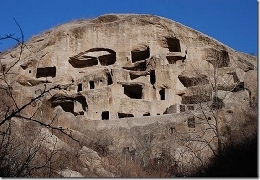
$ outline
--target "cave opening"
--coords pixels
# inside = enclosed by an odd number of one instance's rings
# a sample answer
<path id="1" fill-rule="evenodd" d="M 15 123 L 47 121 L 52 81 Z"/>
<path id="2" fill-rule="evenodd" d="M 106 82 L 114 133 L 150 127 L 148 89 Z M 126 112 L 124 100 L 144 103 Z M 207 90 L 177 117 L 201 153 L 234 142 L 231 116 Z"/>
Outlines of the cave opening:
<path id="1" fill-rule="evenodd" d="M 45 77 L 52 77 L 52 78 L 56 76 L 56 68 L 55 66 L 53 67 L 49 67 L 37 68 L 36 77 L 36 78 Z"/>
<path id="2" fill-rule="evenodd" d="M 82 83 L 78 84 L 77 92 L 78 92 L 82 91 Z"/>
<path id="3" fill-rule="evenodd" d="M 103 111 L 101 115 L 103 121 L 104 120 L 109 120 L 109 111 Z"/>
<path id="4" fill-rule="evenodd" d="M 62 95 L 60 94 L 55 94 L 50 100 L 52 109 L 53 108 L 60 106 L 65 112 L 69 112 L 75 115 L 75 116 L 80 115 L 84 115 L 84 112 L 86 112 L 88 107 L 87 102 L 85 97 L 81 95 L 79 96 L 74 97 Z"/>
<path id="5" fill-rule="evenodd" d="M 64 102 L 60 104 L 61 108 L 66 112 L 74 113 L 74 102 L 72 101 L 68 101 L 70 102 Z"/>
<path id="6" fill-rule="evenodd" d="M 150 57 L 150 50 L 148 46 L 145 50 L 133 50 L 131 51 L 131 55 L 132 63 L 139 61 L 144 60 Z"/>
<path id="7" fill-rule="evenodd" d="M 131 85 L 123 85 L 124 89 L 124 94 L 131 98 L 136 99 L 142 99 L 142 89 L 143 89 L 141 85 L 135 84 Z"/>
<path id="8" fill-rule="evenodd" d="M 147 112 L 142 115 L 144 116 L 150 116 L 150 114 L 151 113 Z"/>
<path id="9" fill-rule="evenodd" d="M 160 96 L 160 100 L 165 100 L 165 88 L 162 88 L 159 92 Z"/>
<path id="10" fill-rule="evenodd" d="M 150 73 L 150 82 L 153 86 L 155 84 L 156 80 L 155 70 L 151 70 Z"/>
<path id="11" fill-rule="evenodd" d="M 110 53 L 112 54 L 108 54 L 100 56 L 98 58 L 101 65 L 106 66 L 114 64 L 116 61 L 116 53 Z"/>
<path id="12" fill-rule="evenodd" d="M 174 127 L 170 127 L 169 132 L 170 130 L 170 135 L 172 135 L 174 131 Z"/>
<path id="13" fill-rule="evenodd" d="M 109 85 L 113 84 L 113 82 L 112 77 L 110 73 L 107 73 L 107 85 Z"/>
<path id="14" fill-rule="evenodd" d="M 166 56 L 166 58 L 169 64 L 176 64 L 176 62 L 181 60 L 182 62 L 185 58 L 181 56 Z"/>
<path id="15" fill-rule="evenodd" d="M 93 81 L 89 81 L 89 83 L 90 89 L 94 89 L 95 87 L 95 82 Z"/>
<path id="16" fill-rule="evenodd" d="M 125 118 L 130 117 L 134 117 L 134 115 L 133 114 L 125 113 L 118 113 L 118 118 Z"/>
<path id="17" fill-rule="evenodd" d="M 180 43 L 179 39 L 175 38 L 166 38 L 167 43 L 169 51 L 172 52 L 181 52 Z"/>
<path id="18" fill-rule="evenodd" d="M 70 57 L 69 63 L 75 68 L 82 68 L 94 66 L 100 64 L 98 63 L 99 61 L 102 66 L 106 66 L 114 64 L 116 61 L 116 53 L 114 50 L 105 48 L 93 48 L 83 52 L 79 53 L 79 54 L 72 57 Z"/>
<path id="19" fill-rule="evenodd" d="M 78 96 L 77 98 L 76 96 L 76 101 L 80 103 L 82 107 L 83 110 L 86 111 L 88 107 L 86 100 L 87 99 L 83 96 Z"/>

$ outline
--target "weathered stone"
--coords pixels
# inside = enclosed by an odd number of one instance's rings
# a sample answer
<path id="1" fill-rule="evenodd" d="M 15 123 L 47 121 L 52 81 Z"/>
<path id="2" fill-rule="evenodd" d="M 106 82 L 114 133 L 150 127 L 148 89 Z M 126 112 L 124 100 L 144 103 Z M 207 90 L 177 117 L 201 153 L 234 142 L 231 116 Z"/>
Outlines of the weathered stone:
<path id="1" fill-rule="evenodd" d="M 80 177 L 85 177 L 79 173 L 79 172 L 68 169 L 65 169 L 56 173 L 60 174 L 63 178 L 64 177 L 68 178 L 69 177 L 70 178 L 75 177 L 79 178 Z"/>
<path id="2" fill-rule="evenodd" d="M 84 146 L 83 147 L 78 153 L 79 155 L 79 160 L 89 169 L 93 172 L 94 172 L 100 177 L 114 177 L 114 175 L 108 171 L 104 169 L 104 168 L 101 163 L 102 162 L 101 159 L 97 153 L 89 148 L 88 148 Z"/>
<path id="3" fill-rule="evenodd" d="M 53 91 L 44 97 L 40 104 L 25 109 L 22 113 L 26 115 L 32 115 L 40 106 L 40 117 L 49 124 L 52 117 L 56 116 L 58 126 L 68 128 L 74 137 L 84 143 L 83 148 L 79 150 L 77 158 L 83 165 L 81 173 L 86 169 L 100 177 L 112 177 L 116 175 L 110 172 L 103 166 L 100 153 L 88 148 L 94 140 L 104 146 L 109 153 L 118 157 L 118 162 L 122 157 L 130 161 L 142 161 L 143 165 L 148 165 L 150 159 L 156 158 L 160 159 L 163 153 L 168 152 L 173 160 L 179 158 L 186 149 L 184 141 L 207 128 L 210 123 L 215 124 L 216 118 L 211 114 L 216 98 L 223 103 L 219 106 L 222 135 L 226 127 L 239 122 L 233 129 L 237 131 L 247 121 L 239 121 L 239 117 L 250 104 L 257 103 L 257 61 L 255 57 L 238 52 L 203 34 L 173 21 L 160 17 L 148 15 L 137 15 L 111 14 L 99 17 L 95 19 L 76 21 L 61 25 L 33 38 L 25 43 L 32 50 L 24 49 L 21 60 L 13 67 L 7 82 L 12 83 L 15 98 L 18 105 L 22 105 L 40 93 L 43 89 L 58 85 L 62 88 Z M 7 52 L 1 53 L 1 72 L 16 62 L 20 52 L 20 48 L 15 48 Z M 49 148 L 55 145 L 56 137 L 58 147 L 68 147 L 75 148 L 68 138 L 60 134 L 49 138 L 45 145 Z M 212 128 L 202 135 L 209 142 L 214 151 L 217 147 L 217 141 L 210 141 L 215 134 Z M 202 161 L 207 161 L 212 155 L 212 151 L 208 148 L 204 148 L 199 155 Z M 59 172 L 64 177 L 78 177 L 82 175 L 69 169 Z M 191 151 L 182 161 L 183 166 L 193 168 L 193 164 L 187 165 L 192 159 Z M 205 147 L 199 143 L 191 143 L 193 148 Z M 43 130 L 43 134 L 50 135 L 50 132 Z M 240 117 L 246 119 L 246 115 Z"/>
<path id="4" fill-rule="evenodd" d="M 188 95 L 183 86 L 188 87 L 196 85 L 212 83 L 214 63 L 216 62 L 219 72 L 223 68 L 235 66 L 234 59 L 243 57 L 245 62 L 247 57 L 244 55 L 236 56 L 236 52 L 223 45 L 215 46 L 219 43 L 213 39 L 207 37 L 208 47 L 201 48 L 195 39 L 199 39 L 203 42 L 204 35 L 173 22 L 153 16 L 147 19 L 147 16 L 131 15 L 108 15 L 101 18 L 105 19 L 111 16 L 114 21 L 108 22 L 101 20 L 89 20 L 69 23 L 55 28 L 55 33 L 51 34 L 49 38 L 45 38 L 48 33 L 36 37 L 26 44 L 38 43 L 39 45 L 35 47 L 38 53 L 33 55 L 28 51 L 24 52 L 26 58 L 20 64 L 21 69 L 18 81 L 21 85 L 28 86 L 36 86 L 41 83 L 57 83 L 61 85 L 72 84 L 67 90 L 67 93 L 75 93 L 80 92 L 86 99 L 89 108 L 84 114 L 87 118 L 97 120 L 102 118 L 102 112 L 109 112 L 109 119 L 114 119 L 118 118 L 118 113 L 129 113 L 139 117 L 148 112 L 152 115 L 162 114 L 166 108 L 173 104 L 180 104 L 186 101 Z M 239 82 L 243 81 L 244 74 L 241 69 L 236 69 L 233 74 L 220 74 L 218 79 L 237 78 Z M 146 84 L 136 89 L 139 93 L 138 98 L 129 91 L 125 97 L 125 84 L 130 82 L 136 87 L 141 83 Z M 135 107 L 133 99 L 138 99 L 138 104 L 143 104 L 143 108 L 135 108 L 130 112 L 124 112 L 119 108 L 123 106 Z M 220 90 L 226 90 L 230 91 L 236 86 L 236 82 L 232 84 L 220 81 L 218 84 Z M 15 49 L 12 53 L 14 58 L 17 52 Z M 187 40 L 186 32 L 189 32 L 189 40 Z M 40 44 L 50 44 L 47 46 L 40 46 Z M 73 113 L 76 111 L 69 110 L 64 110 Z M 155 111 L 151 106 L 157 106 Z M 82 114 L 80 109 L 76 114 Z M 175 31 L 168 31 L 166 27 Z M 35 65 L 40 62 L 40 67 Z M 7 53 L 4 59 L 7 59 L 8 55 Z M 210 97 L 205 100 L 211 100 Z M 130 37 L 131 41 L 127 41 Z M 102 26 L 96 24 L 103 24 Z"/>

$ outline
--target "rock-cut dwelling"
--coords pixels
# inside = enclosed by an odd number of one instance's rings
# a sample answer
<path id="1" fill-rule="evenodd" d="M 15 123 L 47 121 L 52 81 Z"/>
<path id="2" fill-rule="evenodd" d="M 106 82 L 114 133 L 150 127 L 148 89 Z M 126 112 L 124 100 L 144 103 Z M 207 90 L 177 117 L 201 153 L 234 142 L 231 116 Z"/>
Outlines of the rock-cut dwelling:
<path id="1" fill-rule="evenodd" d="M 76 116 L 83 115 L 88 119 L 97 120 L 110 120 L 131 117 L 156 116 L 171 113 L 178 113 L 186 111 L 195 110 L 197 102 L 206 102 L 212 100 L 212 88 L 210 83 L 215 68 L 223 78 L 218 85 L 220 90 L 233 92 L 235 86 L 237 91 L 244 90 L 244 77 L 246 72 L 256 68 L 251 57 L 240 54 L 213 39 L 194 30 L 183 26 L 177 23 L 157 16 L 139 15 L 111 15 L 102 16 L 96 19 L 71 22 L 57 27 L 31 39 L 27 44 L 33 44 L 35 54 L 25 50 L 25 57 L 20 64 L 18 81 L 21 85 L 35 88 L 41 83 L 67 85 L 66 90 L 59 91 L 49 99 L 52 108 L 61 107 L 63 111 L 71 113 Z M 245 63 L 237 60 L 242 58 Z"/>

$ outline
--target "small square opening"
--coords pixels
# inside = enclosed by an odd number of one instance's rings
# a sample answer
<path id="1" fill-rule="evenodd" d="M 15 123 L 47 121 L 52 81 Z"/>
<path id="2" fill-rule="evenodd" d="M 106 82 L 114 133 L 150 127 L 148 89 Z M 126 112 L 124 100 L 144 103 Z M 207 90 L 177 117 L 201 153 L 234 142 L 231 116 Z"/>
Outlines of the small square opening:
<path id="1" fill-rule="evenodd" d="M 101 115 L 102 116 L 102 120 L 109 120 L 109 111 L 103 111 Z"/>

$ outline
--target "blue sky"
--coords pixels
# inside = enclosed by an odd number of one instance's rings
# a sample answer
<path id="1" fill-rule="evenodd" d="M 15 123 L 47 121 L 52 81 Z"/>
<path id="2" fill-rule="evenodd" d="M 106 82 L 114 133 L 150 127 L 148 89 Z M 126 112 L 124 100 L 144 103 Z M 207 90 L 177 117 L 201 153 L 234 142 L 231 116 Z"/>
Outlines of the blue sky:
<path id="1" fill-rule="evenodd" d="M 161 16 L 174 20 L 199 31 L 212 37 L 236 50 L 244 52 L 257 54 L 257 0 L 4 0 L 1 2 L 0 21 L 0 36 L 11 33 L 16 33 L 18 36 L 20 31 L 13 20 L 15 18 L 22 28 L 27 41 L 31 37 L 40 33 L 57 25 L 71 21 L 76 19 L 97 17 L 103 14 L 112 13 L 127 13 L 150 14 Z M 0 41 L 0 52 L 12 46 L 11 41 Z"/>

